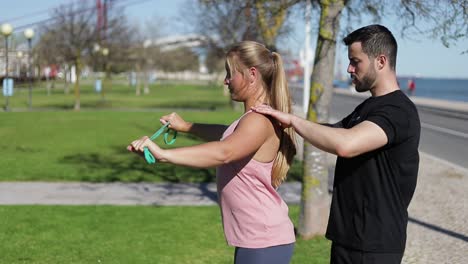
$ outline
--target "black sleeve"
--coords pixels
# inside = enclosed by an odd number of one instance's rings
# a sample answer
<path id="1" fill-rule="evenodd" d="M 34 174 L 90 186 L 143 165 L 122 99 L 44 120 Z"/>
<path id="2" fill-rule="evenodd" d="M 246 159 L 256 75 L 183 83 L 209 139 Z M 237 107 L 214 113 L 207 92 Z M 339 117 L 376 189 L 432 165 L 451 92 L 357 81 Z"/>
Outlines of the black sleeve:
<path id="1" fill-rule="evenodd" d="M 340 121 L 338 122 L 333 124 L 325 123 L 321 123 L 321 125 L 322 125 L 335 128 L 343 128 L 343 126 L 342 121 Z"/>
<path id="2" fill-rule="evenodd" d="M 388 144 L 392 144 L 401 142 L 405 140 L 408 133 L 409 127 L 409 117 L 407 111 L 396 105 L 388 105 L 380 106 L 378 110 L 373 111 L 367 116 L 367 120 L 372 122 L 376 124 L 383 129 L 387 136 Z"/>
<path id="3" fill-rule="evenodd" d="M 325 124 L 328 126 L 336 128 L 348 128 L 346 127 L 349 122 L 349 121 L 353 115 L 354 114 L 354 110 L 353 112 L 344 118 L 340 121 L 334 124 Z"/>

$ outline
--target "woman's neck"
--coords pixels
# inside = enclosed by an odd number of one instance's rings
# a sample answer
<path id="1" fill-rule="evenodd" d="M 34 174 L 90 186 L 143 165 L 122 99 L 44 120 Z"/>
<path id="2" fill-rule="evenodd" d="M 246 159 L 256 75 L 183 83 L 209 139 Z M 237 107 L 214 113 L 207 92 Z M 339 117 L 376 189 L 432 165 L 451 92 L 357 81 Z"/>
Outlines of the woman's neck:
<path id="1" fill-rule="evenodd" d="M 262 97 L 258 97 L 251 99 L 253 100 L 248 100 L 244 102 L 244 112 L 245 112 L 249 111 L 252 107 L 259 106 L 259 105 L 267 103 L 266 99 L 265 101 L 265 96 L 260 96 Z"/>

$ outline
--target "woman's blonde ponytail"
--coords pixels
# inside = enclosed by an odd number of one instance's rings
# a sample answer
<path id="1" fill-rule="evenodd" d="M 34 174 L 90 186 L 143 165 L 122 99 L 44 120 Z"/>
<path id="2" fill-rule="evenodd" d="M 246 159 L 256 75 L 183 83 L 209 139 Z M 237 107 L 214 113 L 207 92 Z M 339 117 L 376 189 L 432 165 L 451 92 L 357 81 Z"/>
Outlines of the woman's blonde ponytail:
<path id="1" fill-rule="evenodd" d="M 255 67 L 261 73 L 262 81 L 266 91 L 267 103 L 273 108 L 288 113 L 292 113 L 291 104 L 291 100 L 282 59 L 279 53 L 269 51 L 263 44 L 251 41 L 243 41 L 232 47 L 228 53 L 227 58 L 227 63 L 230 70 L 234 70 L 240 71 L 246 67 Z M 279 150 L 274 162 L 272 172 L 272 184 L 276 189 L 286 179 L 288 170 L 292 164 L 295 153 L 296 155 L 295 134 L 292 128 L 287 128 L 281 131 Z"/>

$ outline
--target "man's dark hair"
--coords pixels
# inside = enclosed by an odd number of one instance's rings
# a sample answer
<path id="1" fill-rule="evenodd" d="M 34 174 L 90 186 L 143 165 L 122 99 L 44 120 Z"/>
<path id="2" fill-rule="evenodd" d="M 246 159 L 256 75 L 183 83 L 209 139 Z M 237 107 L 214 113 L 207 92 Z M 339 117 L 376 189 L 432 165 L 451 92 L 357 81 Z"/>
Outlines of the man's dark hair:
<path id="1" fill-rule="evenodd" d="M 356 42 L 361 42 L 363 52 L 367 54 L 369 58 L 375 58 L 382 54 L 386 55 L 389 60 L 389 65 L 394 72 L 396 68 L 397 44 L 396 40 L 390 31 L 385 27 L 381 25 L 375 24 L 376 25 L 371 25 L 360 28 L 347 35 L 343 40 L 344 44 L 348 46 Z"/>

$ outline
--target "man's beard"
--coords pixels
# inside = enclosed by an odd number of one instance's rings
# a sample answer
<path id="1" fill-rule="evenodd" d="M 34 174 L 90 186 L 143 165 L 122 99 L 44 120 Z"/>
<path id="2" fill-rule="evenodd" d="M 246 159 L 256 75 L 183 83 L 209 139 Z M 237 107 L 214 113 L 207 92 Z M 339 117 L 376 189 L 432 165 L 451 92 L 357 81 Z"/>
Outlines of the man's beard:
<path id="1" fill-rule="evenodd" d="M 363 76 L 361 81 L 360 81 L 356 79 L 355 86 L 355 90 L 358 92 L 365 92 L 370 90 L 373 86 L 376 79 L 376 72 L 373 66 L 373 64 L 371 64 L 369 68 L 369 70 L 365 76 Z"/>

